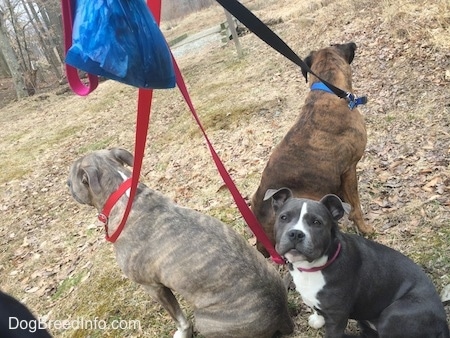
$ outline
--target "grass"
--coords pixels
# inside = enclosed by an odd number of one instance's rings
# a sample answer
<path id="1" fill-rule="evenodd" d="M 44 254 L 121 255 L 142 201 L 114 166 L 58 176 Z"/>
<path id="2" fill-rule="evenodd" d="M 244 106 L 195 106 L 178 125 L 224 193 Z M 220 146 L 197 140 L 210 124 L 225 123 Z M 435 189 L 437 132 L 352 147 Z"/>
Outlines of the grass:
<path id="1" fill-rule="evenodd" d="M 4 171 L 0 174 L 0 183 L 4 183 L 20 179 L 20 178 L 25 176 L 31 172 L 31 169 L 25 167 L 28 162 L 27 157 L 22 157 L 22 163 L 15 161 L 11 161 L 9 160 L 3 161 L 3 166 L 4 164 L 5 168 L 9 168 L 8 170 Z"/>
<path id="2" fill-rule="evenodd" d="M 80 128 L 75 126 L 71 126 L 60 129 L 58 128 L 48 130 L 43 134 L 39 131 L 28 130 L 10 134 L 6 136 L 4 142 L 10 145 L 7 147 L 15 149 L 13 156 L 6 156 L 3 152 L 0 156 L 4 164 L 4 169 L 0 173 L 0 183 L 4 183 L 13 180 L 19 179 L 30 173 L 31 168 L 28 168 L 30 162 L 39 157 L 39 153 L 60 144 L 64 140 L 74 136 L 75 134 Z"/>
<path id="3" fill-rule="evenodd" d="M 116 137 L 111 136 L 109 137 L 103 138 L 96 141 L 90 144 L 83 145 L 78 151 L 79 154 L 84 154 L 97 150 L 108 148 L 109 145 L 115 143 L 113 142 L 115 138 Z"/>
<path id="4" fill-rule="evenodd" d="M 383 8 L 383 18 L 389 22 L 394 27 L 393 32 L 400 36 L 416 37 L 421 34 L 424 40 L 429 40 L 435 46 L 449 48 L 450 44 L 447 37 L 450 30 L 449 2 L 445 0 L 439 0 L 435 2 L 433 6 L 427 6 L 427 1 L 406 1 L 398 2 L 390 0 L 382 0 Z"/>
<path id="5" fill-rule="evenodd" d="M 226 109 L 224 102 L 220 102 L 220 98 L 216 98 L 217 108 L 212 109 L 207 106 L 200 106 L 200 111 L 204 112 L 201 120 L 205 129 L 210 131 L 219 130 L 232 130 L 237 125 L 247 124 L 252 115 L 260 109 L 264 107 L 265 102 L 257 103 L 247 103 Z M 191 129 L 191 135 L 197 131 L 194 125 L 194 129 Z"/>
<path id="6" fill-rule="evenodd" d="M 78 286 L 83 277 L 83 276 L 82 272 L 73 276 L 70 276 L 63 280 L 61 284 L 57 289 L 55 293 L 52 296 L 52 300 L 56 300 L 75 287 Z"/>

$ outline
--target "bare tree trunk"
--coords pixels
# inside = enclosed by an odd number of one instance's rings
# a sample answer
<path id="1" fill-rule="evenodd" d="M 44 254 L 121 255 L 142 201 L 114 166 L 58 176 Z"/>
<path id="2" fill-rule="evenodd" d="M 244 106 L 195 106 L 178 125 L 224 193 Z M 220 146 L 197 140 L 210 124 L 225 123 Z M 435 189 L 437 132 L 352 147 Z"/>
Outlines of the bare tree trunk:
<path id="1" fill-rule="evenodd" d="M 27 65 L 29 65 L 25 56 L 26 51 L 24 51 L 23 44 L 22 46 L 21 40 L 25 40 L 25 36 L 23 36 L 20 31 L 19 33 L 19 28 L 18 19 L 15 13 L 15 8 L 14 10 L 13 5 L 10 0 L 6 0 L 5 2 L 9 12 L 10 16 L 11 26 L 14 33 L 12 37 L 13 38 L 15 38 L 19 59 L 19 63 L 22 67 L 23 68 L 27 68 Z"/>
<path id="2" fill-rule="evenodd" d="M 35 9 L 32 2 L 29 0 L 21 0 L 26 12 L 30 19 L 40 43 L 40 44 L 44 51 L 46 57 L 53 70 L 54 74 L 59 78 L 61 77 L 61 73 L 59 68 L 60 64 L 58 57 L 55 53 L 53 48 L 53 44 L 50 38 L 44 39 L 44 35 L 46 35 L 45 27 L 42 23 L 41 19 Z"/>
<path id="3" fill-rule="evenodd" d="M 55 1 L 41 0 L 40 3 L 37 3 L 42 13 L 46 13 L 42 15 L 45 24 L 48 30 L 50 40 L 51 39 L 54 50 L 57 55 L 59 60 L 64 60 L 64 53 L 62 41 L 63 41 L 62 21 L 61 6 L 59 1 Z"/>
<path id="4" fill-rule="evenodd" d="M 0 77 L 11 77 L 11 73 L 1 50 L 0 51 Z"/>
<path id="5" fill-rule="evenodd" d="M 4 29 L 3 22 L 4 24 L 3 14 L 4 13 L 0 12 L 0 49 L 4 57 L 12 76 L 15 87 L 17 98 L 27 97 L 27 92 L 26 92 L 23 80 L 20 69 L 20 66 L 15 53 L 7 36 Z"/>

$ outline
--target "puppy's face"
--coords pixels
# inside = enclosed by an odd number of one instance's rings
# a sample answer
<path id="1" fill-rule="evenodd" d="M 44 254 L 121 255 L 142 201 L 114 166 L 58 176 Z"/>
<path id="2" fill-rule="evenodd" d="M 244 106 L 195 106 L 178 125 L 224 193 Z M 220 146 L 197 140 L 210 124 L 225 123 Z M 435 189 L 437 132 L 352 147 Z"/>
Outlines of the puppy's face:
<path id="1" fill-rule="evenodd" d="M 80 203 L 89 205 L 100 208 L 109 196 L 117 187 L 123 179 L 123 175 L 130 176 L 130 171 L 124 167 L 124 164 L 131 166 L 133 165 L 133 155 L 124 149 L 114 148 L 113 149 L 96 151 L 82 157 L 74 162 L 71 167 L 67 183 L 71 193 L 75 200 Z"/>
<path id="2" fill-rule="evenodd" d="M 329 247 L 335 235 L 334 233 L 337 222 L 344 214 L 344 206 L 338 197 L 334 195 L 326 195 L 321 201 L 293 198 L 290 190 L 285 187 L 276 191 L 269 190 L 266 194 L 266 199 L 271 197 L 276 219 L 274 227 L 276 242 L 276 251 L 290 262 L 306 261 L 311 262 L 322 257 Z"/>

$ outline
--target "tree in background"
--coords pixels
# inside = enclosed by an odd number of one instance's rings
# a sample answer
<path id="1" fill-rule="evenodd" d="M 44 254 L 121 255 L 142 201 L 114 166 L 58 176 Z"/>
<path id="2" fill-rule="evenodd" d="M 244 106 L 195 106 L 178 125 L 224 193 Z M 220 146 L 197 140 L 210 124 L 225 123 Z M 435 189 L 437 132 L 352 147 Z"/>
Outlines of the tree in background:
<path id="1" fill-rule="evenodd" d="M 22 98 L 27 96 L 24 86 L 23 79 L 21 75 L 21 68 L 15 52 L 9 39 L 8 38 L 5 27 L 5 22 L 4 18 L 6 13 L 0 8 L 0 49 L 2 53 L 3 58 L 8 67 L 8 70 L 12 77 L 16 91 L 17 98 Z"/>
<path id="2" fill-rule="evenodd" d="M 62 32 L 61 13 L 59 0 L 0 0 L 0 75 L 4 77 L 11 77 L 15 87 L 17 98 L 32 95 L 36 92 L 38 78 L 41 85 L 48 86 L 59 81 L 62 76 L 62 67 L 63 53 Z"/>

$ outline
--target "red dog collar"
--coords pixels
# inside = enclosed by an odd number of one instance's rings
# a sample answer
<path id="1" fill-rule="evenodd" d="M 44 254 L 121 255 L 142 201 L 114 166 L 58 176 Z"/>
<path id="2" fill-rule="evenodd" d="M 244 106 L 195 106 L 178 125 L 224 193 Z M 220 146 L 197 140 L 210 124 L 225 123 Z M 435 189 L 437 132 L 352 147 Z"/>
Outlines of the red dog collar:
<path id="1" fill-rule="evenodd" d="M 129 178 L 120 185 L 117 190 L 112 193 L 106 201 L 102 210 L 98 215 L 98 220 L 104 224 L 106 235 L 106 240 L 114 242 L 110 239 L 114 238 L 118 238 L 123 228 L 118 228 L 113 235 L 109 236 L 108 232 L 108 228 L 109 216 L 112 209 L 117 202 L 124 193 L 131 187 L 132 180 L 133 179 Z"/>
<path id="2" fill-rule="evenodd" d="M 323 265 L 318 267 L 309 268 L 302 268 L 298 267 L 298 270 L 302 272 L 315 272 L 320 271 L 324 269 L 333 263 L 337 258 L 341 250 L 341 243 L 339 242 L 335 253 L 334 256 Z"/>

